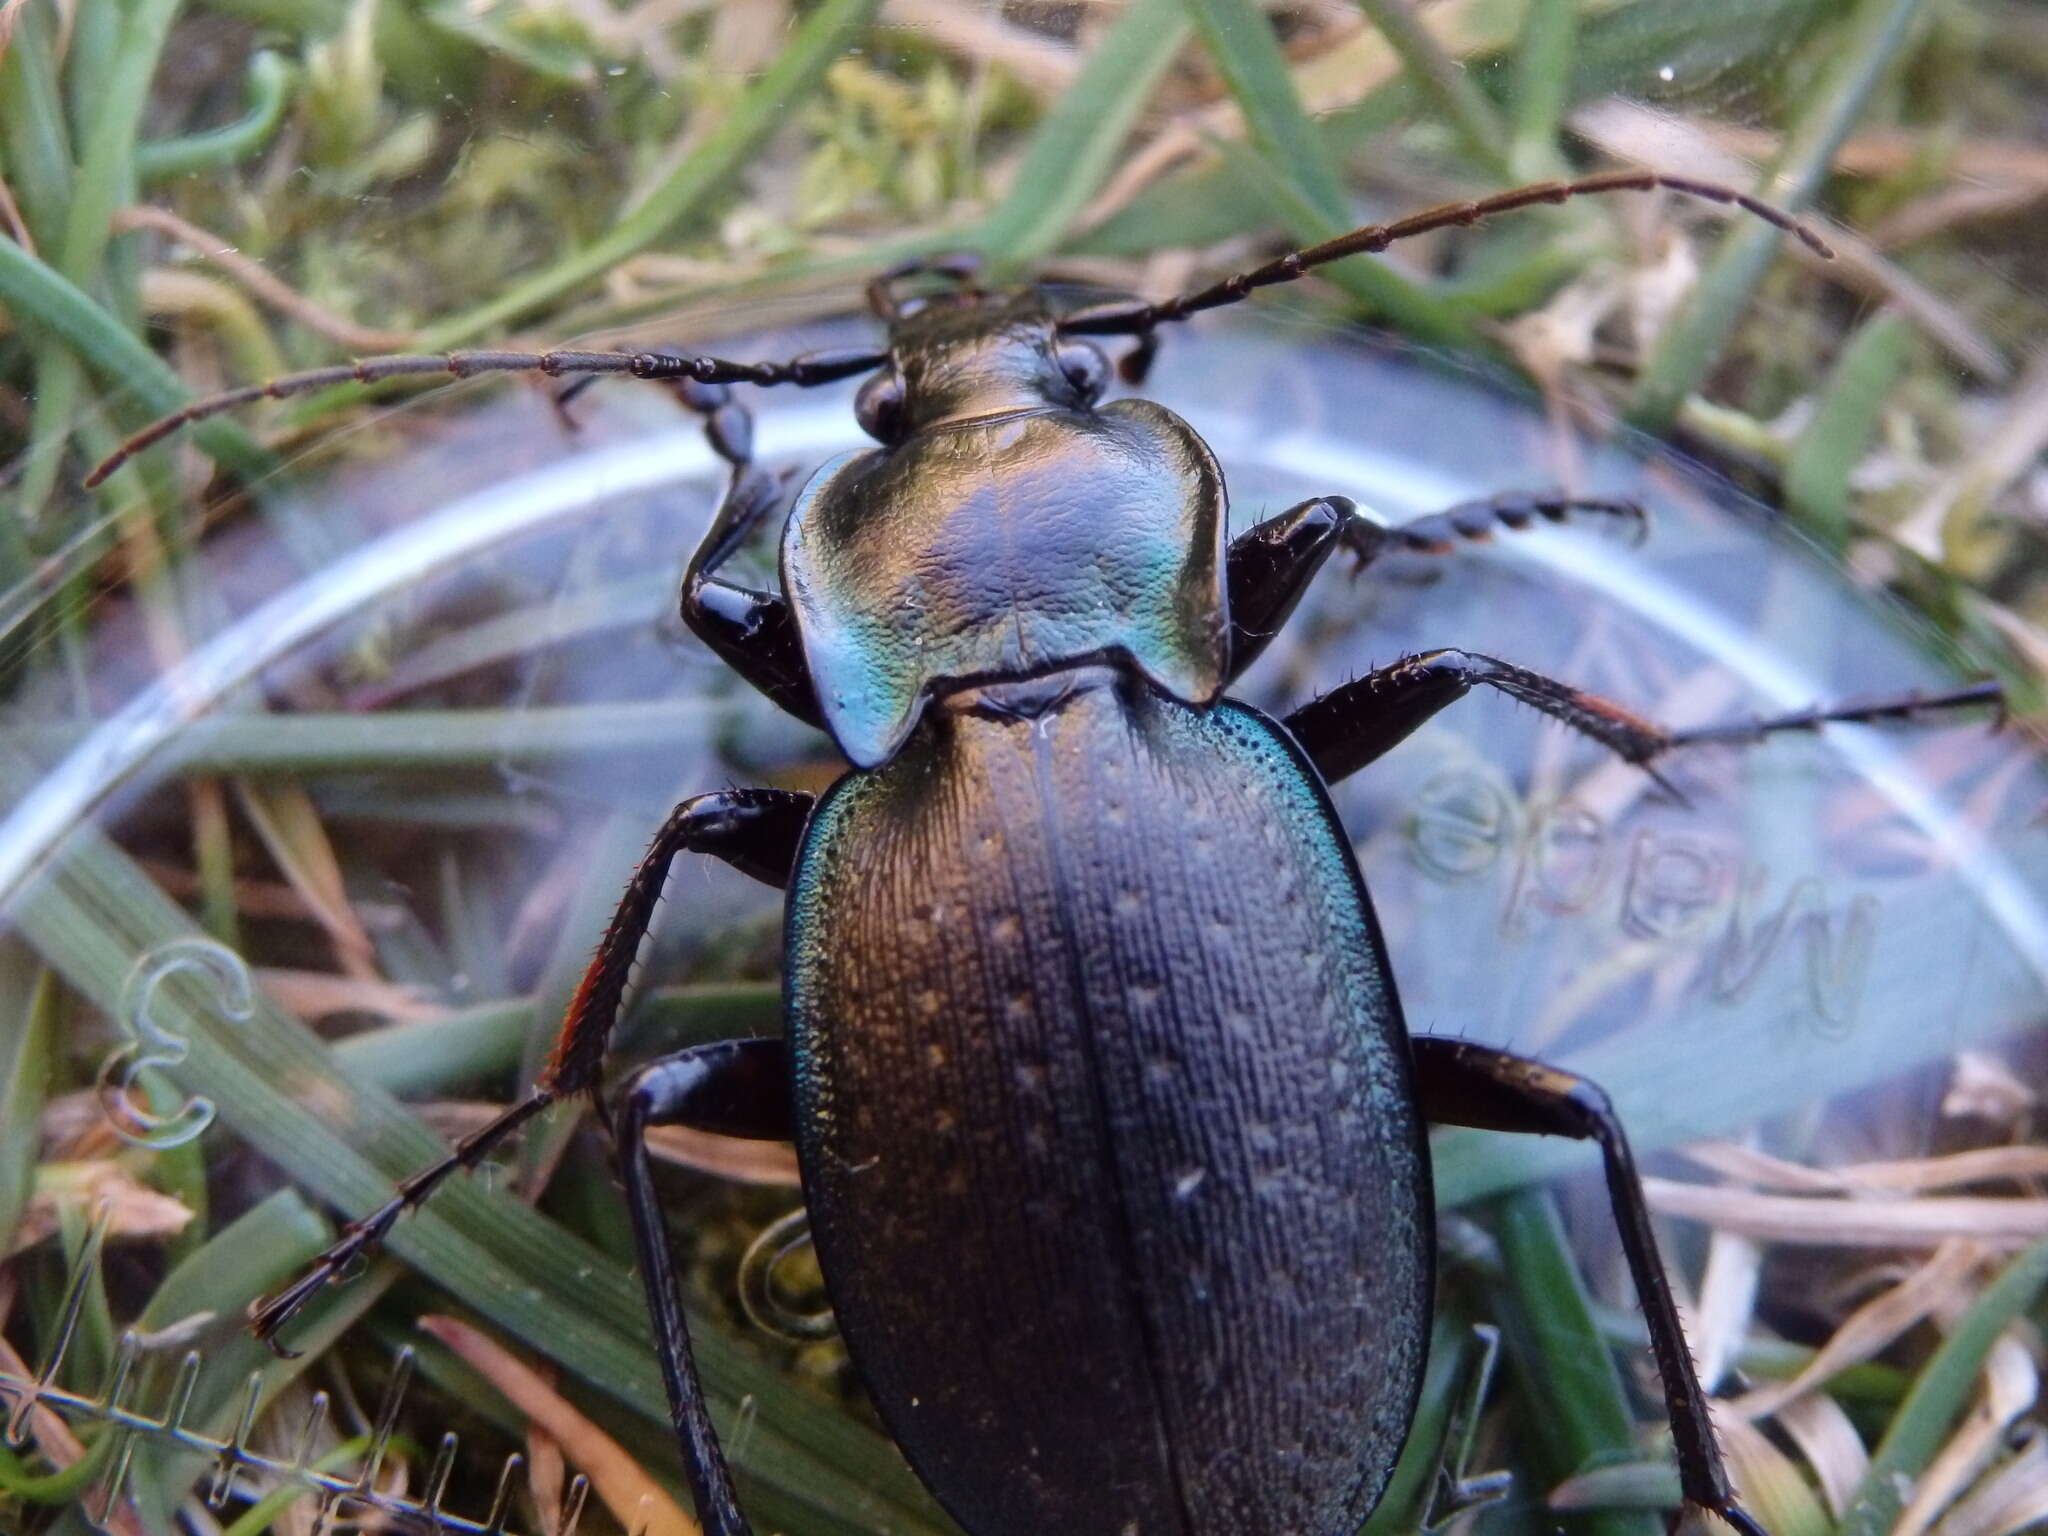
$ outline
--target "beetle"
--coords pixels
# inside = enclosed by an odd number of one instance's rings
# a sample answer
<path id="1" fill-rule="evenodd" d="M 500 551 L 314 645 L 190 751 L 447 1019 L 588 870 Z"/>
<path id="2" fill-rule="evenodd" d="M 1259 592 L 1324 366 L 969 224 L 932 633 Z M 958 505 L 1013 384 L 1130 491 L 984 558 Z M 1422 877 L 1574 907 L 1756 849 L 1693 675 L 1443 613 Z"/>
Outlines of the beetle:
<path id="1" fill-rule="evenodd" d="M 1380 1499 L 1414 1415 L 1430 1328 L 1435 1259 L 1426 1123 L 1570 1136 L 1598 1144 L 1624 1253 L 1648 1322 L 1687 1503 L 1763 1536 L 1731 1489 L 1660 1260 L 1624 1130 L 1600 1089 L 1569 1072 L 1465 1040 L 1408 1033 L 1372 904 L 1327 792 L 1476 685 L 1517 697 L 1646 770 L 1676 746 L 1992 699 L 1982 687 L 1680 733 L 1497 658 L 1448 649 L 1402 658 L 1275 719 L 1225 696 L 1340 544 L 1358 560 L 1611 504 L 1534 499 L 1387 529 L 1338 495 L 1309 499 L 1228 540 L 1222 471 L 1188 423 L 1141 398 L 1105 402 L 1113 366 L 1092 337 L 1133 339 L 1115 372 L 1141 383 L 1160 327 L 1417 233 L 1584 194 L 1660 188 L 1737 205 L 1827 252 L 1810 229 L 1743 193 L 1686 179 L 1632 172 L 1533 186 L 1360 229 L 1160 303 L 1122 298 L 1061 312 L 1043 289 L 984 291 L 971 256 L 905 263 L 869 285 L 887 344 L 753 364 L 661 353 L 481 352 L 371 359 L 210 397 L 136 435 L 93 479 L 182 424 L 261 396 L 429 373 L 624 374 L 672 383 L 730 470 L 725 496 L 683 577 L 682 617 L 747 683 L 832 738 L 852 766 L 822 795 L 748 788 L 698 795 L 676 807 L 628 885 L 533 1091 L 350 1227 L 301 1279 L 253 1311 L 265 1339 L 414 1205 L 554 1101 L 589 1094 L 611 1127 L 678 1442 L 703 1527 L 714 1536 L 748 1533 L 697 1376 L 644 1138 L 655 1125 L 795 1141 L 817 1255 L 851 1361 L 914 1470 L 971 1536 L 1039 1536 L 1051 1528 L 1134 1536 L 1328 1536 L 1355 1529 Z M 699 1045 L 639 1068 L 606 1106 L 606 1045 L 672 863 L 707 854 L 785 891 L 786 1036 Z M 823 383 L 865 374 L 854 412 L 878 446 L 831 460 L 797 494 L 782 526 L 779 593 L 733 584 L 719 570 L 782 505 L 778 480 L 753 463 L 750 418 L 730 386 Z"/>

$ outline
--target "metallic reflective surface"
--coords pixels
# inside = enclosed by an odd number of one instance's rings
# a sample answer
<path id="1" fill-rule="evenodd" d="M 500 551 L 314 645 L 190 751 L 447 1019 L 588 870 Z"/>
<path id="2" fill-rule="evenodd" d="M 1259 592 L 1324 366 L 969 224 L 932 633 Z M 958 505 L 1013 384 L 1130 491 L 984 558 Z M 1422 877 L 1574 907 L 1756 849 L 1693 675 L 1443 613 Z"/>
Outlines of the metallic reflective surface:
<path id="1" fill-rule="evenodd" d="M 1266 718 L 1232 705 L 1200 713 L 1100 667 L 1023 709 L 977 702 L 942 711 L 883 768 L 846 778 L 814 815 L 789 905 L 789 1032 L 796 1055 L 797 1143 L 814 1237 L 847 1347 L 888 1428 L 941 1502 L 972 1532 L 1346 1532 L 1370 1511 L 1405 1439 L 1428 1336 L 1434 1239 L 1424 1144 L 1399 1008 L 1348 847 L 1307 761 Z"/>

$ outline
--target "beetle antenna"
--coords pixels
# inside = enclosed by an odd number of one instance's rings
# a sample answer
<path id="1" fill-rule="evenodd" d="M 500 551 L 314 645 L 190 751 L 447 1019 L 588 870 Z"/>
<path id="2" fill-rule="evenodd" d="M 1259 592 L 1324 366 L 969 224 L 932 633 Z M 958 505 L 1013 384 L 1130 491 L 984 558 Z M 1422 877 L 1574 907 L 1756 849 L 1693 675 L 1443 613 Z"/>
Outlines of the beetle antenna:
<path id="1" fill-rule="evenodd" d="M 1660 189 L 1741 209 L 1794 236 L 1822 259 L 1833 259 L 1834 251 L 1810 225 L 1773 205 L 1732 187 L 1703 180 L 1646 171 L 1617 171 L 1576 180 L 1535 183 L 1479 199 L 1445 204 L 1387 223 L 1365 225 L 1323 243 L 1287 253 L 1260 266 L 1231 275 L 1204 288 L 1154 304 L 1136 300 L 1114 301 L 1078 310 L 1059 319 L 1058 330 L 1071 334 L 1145 335 L 1156 325 L 1241 301 L 1255 289 L 1292 281 L 1315 268 L 1353 255 L 1380 252 L 1399 241 L 1447 227 L 1470 225 L 1498 214 L 1540 204 L 1559 204 L 1581 196 Z"/>
<path id="2" fill-rule="evenodd" d="M 873 370 L 887 360 L 887 353 L 862 348 L 809 353 L 790 360 L 744 363 L 711 357 L 652 352 L 591 352 L 559 350 L 545 352 L 463 351 L 440 354 L 393 354 L 305 371 L 203 397 L 134 433 L 85 477 L 84 487 L 95 488 L 131 458 L 185 426 L 264 398 L 283 398 L 346 383 L 373 384 L 400 377 L 444 375 L 459 379 L 487 373 L 536 372 L 547 376 L 621 374 L 648 380 L 686 379 L 705 384 L 820 385 Z"/>

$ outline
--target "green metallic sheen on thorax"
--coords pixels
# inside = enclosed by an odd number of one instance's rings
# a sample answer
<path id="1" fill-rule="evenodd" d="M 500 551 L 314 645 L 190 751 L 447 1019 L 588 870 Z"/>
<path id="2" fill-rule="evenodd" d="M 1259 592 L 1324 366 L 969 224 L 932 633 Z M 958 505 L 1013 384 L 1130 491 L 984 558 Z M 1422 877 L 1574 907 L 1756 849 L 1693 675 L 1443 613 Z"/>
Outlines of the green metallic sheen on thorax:
<path id="1" fill-rule="evenodd" d="M 1097 408 L 1059 388 L 1046 327 L 982 323 L 968 337 L 913 337 L 898 365 L 919 415 L 897 442 L 829 462 L 805 487 L 788 518 L 781 569 L 827 724 L 847 755 L 862 767 L 881 763 L 908 736 L 928 699 L 966 681 L 1035 675 L 1092 658 L 1125 660 L 1172 697 L 1204 704 L 1220 693 L 1227 661 L 1227 611 L 1222 572 L 1226 509 L 1222 476 L 1206 446 L 1186 423 L 1157 404 L 1132 399 Z"/>

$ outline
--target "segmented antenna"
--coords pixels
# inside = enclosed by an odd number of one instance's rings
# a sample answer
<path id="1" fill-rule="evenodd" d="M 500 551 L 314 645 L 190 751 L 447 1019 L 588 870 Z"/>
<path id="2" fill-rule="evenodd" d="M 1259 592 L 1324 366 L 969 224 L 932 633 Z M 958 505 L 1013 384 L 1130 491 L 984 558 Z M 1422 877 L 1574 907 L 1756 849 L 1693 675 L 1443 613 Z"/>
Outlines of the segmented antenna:
<path id="1" fill-rule="evenodd" d="M 712 357 L 650 352 L 594 352 L 559 350 L 545 352 L 479 351 L 381 356 L 305 371 L 201 398 L 133 434 L 84 478 L 85 488 L 95 488 L 131 458 L 185 426 L 265 398 L 279 399 L 347 383 L 373 384 L 403 377 L 439 375 L 463 379 L 486 373 L 535 372 L 548 376 L 623 374 L 646 380 L 686 379 L 705 384 L 818 385 L 872 370 L 886 360 L 886 355 L 866 348 L 814 353 L 786 361 L 742 363 Z"/>
<path id="2" fill-rule="evenodd" d="M 237 1496 L 254 1498 L 274 1487 L 294 1487 L 317 1501 L 313 1530 L 322 1536 L 337 1523 L 382 1515 L 403 1529 L 445 1536 L 514 1536 L 507 1526 L 523 1462 L 517 1452 L 505 1458 L 489 1511 L 480 1519 L 452 1512 L 443 1503 L 460 1444 L 453 1432 L 442 1435 L 419 1499 L 381 1491 L 376 1487 L 414 1370 L 414 1351 L 402 1348 L 378 1409 L 368 1450 L 354 1470 L 324 1470 L 312 1465 L 331 1406 L 326 1392 L 315 1393 L 289 1459 L 272 1458 L 251 1448 L 262 1404 L 263 1375 L 252 1373 L 242 1391 L 234 1434 L 224 1440 L 187 1424 L 203 1370 L 197 1350 L 184 1354 L 160 1414 L 152 1415 L 128 1400 L 144 1340 L 132 1330 L 122 1336 L 106 1386 L 96 1396 L 73 1392 L 54 1384 L 74 1340 L 107 1230 L 108 1214 L 103 1212 L 87 1237 L 58 1308 L 58 1327 L 43 1364 L 31 1377 L 0 1368 L 0 1401 L 7 1404 L 5 1442 L 17 1449 L 29 1440 L 34 1412 L 45 1408 L 68 1420 L 102 1424 L 115 1441 L 104 1471 L 78 1507 L 97 1529 L 107 1530 L 129 1499 L 135 1447 L 144 1441 L 176 1446 L 212 1459 L 203 1497 L 217 1511 Z M 556 1530 L 574 1536 L 588 1497 L 588 1480 L 578 1474 L 566 1490 Z"/>
<path id="3" fill-rule="evenodd" d="M 1390 222 L 1364 226 L 1320 244 L 1284 254 L 1260 266 L 1230 276 L 1201 289 L 1154 304 L 1129 299 L 1088 307 L 1061 317 L 1059 330 L 1076 334 L 1142 334 L 1159 325 L 1243 300 L 1255 289 L 1293 281 L 1313 269 L 1353 255 L 1380 252 L 1399 241 L 1443 228 L 1469 225 L 1502 213 L 1542 204 L 1559 204 L 1582 196 L 1662 190 L 1738 208 L 1796 237 L 1822 259 L 1833 259 L 1834 251 L 1811 226 L 1762 199 L 1718 183 L 1646 171 L 1619 171 L 1568 181 L 1539 182 L 1479 199 L 1445 204 Z"/>
<path id="4" fill-rule="evenodd" d="M 887 353 L 869 348 L 815 353 L 787 361 L 741 363 L 710 357 L 661 353 L 480 351 L 382 356 L 303 372 L 205 397 L 157 420 L 126 440 L 84 478 L 85 488 L 95 488 L 132 457 L 189 424 L 265 398 L 281 398 L 346 383 L 371 384 L 402 377 L 445 375 L 460 379 L 491 372 L 537 372 L 547 376 L 621 374 L 649 380 L 688 379 L 703 384 L 818 385 L 872 370 L 887 360 Z M 1063 315 L 1057 326 L 1063 333 L 1145 335 L 1158 325 L 1240 301 L 1257 288 L 1289 282 L 1320 266 L 1352 255 L 1382 251 L 1400 240 L 1535 205 L 1615 192 L 1663 190 L 1741 209 L 1794 236 L 1825 260 L 1834 257 L 1832 249 L 1811 226 L 1760 198 L 1723 184 L 1647 171 L 1617 171 L 1575 180 L 1540 182 L 1475 200 L 1446 204 L 1389 223 L 1371 224 L 1158 304 L 1123 299 Z M 869 286 L 870 304 L 886 319 L 897 313 L 890 283 L 924 270 L 971 276 L 977 259 L 967 254 L 894 267 Z"/>

